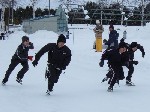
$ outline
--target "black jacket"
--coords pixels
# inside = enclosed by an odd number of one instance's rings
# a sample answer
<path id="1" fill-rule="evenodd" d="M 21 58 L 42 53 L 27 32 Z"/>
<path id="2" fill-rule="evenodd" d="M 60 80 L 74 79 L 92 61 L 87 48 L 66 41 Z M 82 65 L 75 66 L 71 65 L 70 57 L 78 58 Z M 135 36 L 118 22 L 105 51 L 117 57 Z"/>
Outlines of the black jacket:
<path id="1" fill-rule="evenodd" d="M 112 49 L 114 50 L 109 50 L 103 53 L 102 56 L 101 60 L 108 60 L 108 62 L 111 66 L 116 67 L 121 67 L 122 65 L 122 61 L 121 54 L 120 54 L 118 49 Z"/>
<path id="2" fill-rule="evenodd" d="M 33 42 L 32 44 L 30 41 L 29 46 L 26 47 L 21 43 L 18 47 L 15 53 L 12 58 L 13 59 L 15 59 L 23 61 L 28 61 L 28 53 L 29 49 L 34 49 Z"/>
<path id="3" fill-rule="evenodd" d="M 44 53 L 48 52 L 48 63 L 52 65 L 56 68 L 61 68 L 59 69 L 65 70 L 66 68 L 66 66 L 68 66 L 71 60 L 71 51 L 68 47 L 64 45 L 62 48 L 58 48 L 57 44 L 55 43 L 50 43 L 46 45 L 42 48 L 40 50 L 35 56 L 35 60 L 38 61 L 39 61 L 41 57 Z"/>
<path id="4" fill-rule="evenodd" d="M 134 52 L 136 51 L 131 50 L 133 49 L 129 47 L 126 52 L 125 51 L 122 55 L 122 59 L 125 61 L 133 61 L 134 59 Z M 143 58 L 145 54 L 143 46 L 142 47 L 139 43 L 137 46 L 137 50 L 138 49 L 142 52 L 142 56 Z"/>

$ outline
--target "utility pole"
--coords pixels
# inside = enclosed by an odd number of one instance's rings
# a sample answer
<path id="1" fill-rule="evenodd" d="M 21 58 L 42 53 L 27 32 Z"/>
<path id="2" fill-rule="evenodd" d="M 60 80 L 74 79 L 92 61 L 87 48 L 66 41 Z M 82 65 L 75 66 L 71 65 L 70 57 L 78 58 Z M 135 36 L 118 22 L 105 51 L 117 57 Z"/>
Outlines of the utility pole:
<path id="1" fill-rule="evenodd" d="M 145 4 L 144 6 L 144 0 L 140 0 L 142 1 L 142 17 L 141 26 L 144 26 L 144 8 Z"/>
<path id="2" fill-rule="evenodd" d="M 34 0 L 32 4 L 33 12 L 33 20 L 35 17 L 35 10 L 34 5 L 35 7 Z"/>
<path id="3" fill-rule="evenodd" d="M 33 20 L 35 17 L 35 5 L 37 2 L 37 0 L 29 0 L 32 2 L 33 14 Z"/>
<path id="4" fill-rule="evenodd" d="M 14 6 L 14 0 L 12 0 L 12 16 L 11 21 L 12 19 L 12 26 L 14 23 L 14 10 L 13 12 Z"/>
<path id="5" fill-rule="evenodd" d="M 7 24 L 8 25 L 6 30 L 9 31 L 10 18 L 11 12 L 11 0 L 9 0 L 9 4 L 8 2 L 9 6 L 9 11 Z"/>
<path id="6" fill-rule="evenodd" d="M 122 0 L 121 7 L 121 14 L 122 18 L 121 19 L 121 25 L 123 25 L 123 19 L 124 15 L 123 10 L 123 1 L 125 0 Z"/>
<path id="7" fill-rule="evenodd" d="M 50 0 L 49 1 L 49 17 L 50 15 Z"/>

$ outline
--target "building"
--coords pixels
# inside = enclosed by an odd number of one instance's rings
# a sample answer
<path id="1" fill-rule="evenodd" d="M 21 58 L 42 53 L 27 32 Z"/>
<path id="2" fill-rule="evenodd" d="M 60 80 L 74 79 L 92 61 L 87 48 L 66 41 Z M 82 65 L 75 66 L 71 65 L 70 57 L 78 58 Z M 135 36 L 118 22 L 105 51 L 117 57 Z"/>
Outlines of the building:
<path id="1" fill-rule="evenodd" d="M 39 30 L 42 30 L 53 31 L 57 33 L 61 33 L 66 34 L 68 31 L 68 21 L 65 13 L 64 10 L 61 5 L 60 5 L 57 10 L 55 16 L 51 16 L 49 15 L 43 17 L 39 17 L 34 19 L 24 20 L 23 23 L 23 31 L 29 34 L 31 34 Z"/>

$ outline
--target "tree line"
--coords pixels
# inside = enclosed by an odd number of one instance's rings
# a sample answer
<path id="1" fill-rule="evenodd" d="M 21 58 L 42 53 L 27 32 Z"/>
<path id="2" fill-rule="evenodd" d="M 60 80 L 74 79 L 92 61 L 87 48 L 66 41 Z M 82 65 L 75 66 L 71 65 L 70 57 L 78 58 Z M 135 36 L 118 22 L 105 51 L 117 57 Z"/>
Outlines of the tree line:
<path id="1" fill-rule="evenodd" d="M 135 7 L 132 10 L 126 6 L 122 7 L 122 5 L 118 3 L 115 3 L 108 6 L 103 5 L 95 3 L 96 2 L 88 2 L 84 5 L 84 9 L 80 8 L 76 9 L 70 9 L 72 10 L 65 14 L 68 15 L 68 23 L 71 24 L 95 24 L 95 20 L 99 20 L 102 18 L 103 25 L 107 25 L 111 22 L 114 24 L 119 25 L 121 24 L 122 16 L 123 18 L 123 25 L 141 25 L 142 16 L 141 9 L 142 11 L 142 7 L 141 6 Z M 32 6 L 27 6 L 26 8 L 18 7 L 20 8 L 13 9 L 13 24 L 21 24 L 23 20 L 27 19 L 31 19 L 33 16 L 33 10 Z M 55 15 L 57 9 L 50 9 L 50 12 L 46 7 L 45 9 L 37 8 L 35 11 L 35 17 L 40 17 L 46 15 Z M 5 8 L 5 12 L 4 17 L 5 25 L 11 24 L 12 14 L 11 8 Z M 150 3 L 146 5 L 146 6 L 144 9 L 144 23 L 149 22 L 150 22 Z M 84 18 L 88 15 L 90 17 L 87 19 Z M 87 14 L 84 13 L 84 10 L 87 10 Z M 124 14 L 121 13 L 124 12 Z"/>

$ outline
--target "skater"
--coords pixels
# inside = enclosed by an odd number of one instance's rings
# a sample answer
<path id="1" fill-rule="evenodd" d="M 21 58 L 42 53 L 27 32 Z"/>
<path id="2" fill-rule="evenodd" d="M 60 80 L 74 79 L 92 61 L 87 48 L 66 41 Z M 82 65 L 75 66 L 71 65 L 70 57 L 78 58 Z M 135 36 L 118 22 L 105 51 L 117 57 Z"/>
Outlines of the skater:
<path id="1" fill-rule="evenodd" d="M 138 48 L 142 53 L 142 56 L 144 59 L 145 53 L 143 46 L 142 46 L 136 42 L 132 42 L 131 44 L 126 43 L 127 47 L 127 48 L 126 52 L 122 53 L 122 62 L 124 67 L 125 65 L 128 69 L 128 74 L 126 78 L 126 85 L 131 86 L 135 86 L 135 84 L 131 81 L 132 75 L 134 72 L 134 65 L 137 65 L 138 63 L 138 61 L 135 61 L 134 58 L 134 52 L 137 51 Z M 110 69 L 109 71 L 106 75 L 106 77 L 101 81 L 103 82 L 107 81 L 109 78 L 108 84 L 109 84 L 112 77 L 112 72 Z M 119 41 L 124 42 L 125 39 L 123 38 Z"/>
<path id="2" fill-rule="evenodd" d="M 29 49 L 34 49 L 33 42 L 32 44 L 29 40 L 29 37 L 25 36 L 22 37 L 22 42 L 18 47 L 14 55 L 12 56 L 11 63 L 9 66 L 8 70 L 6 72 L 4 79 L 2 80 L 2 84 L 5 85 L 5 84 L 8 80 L 11 73 L 19 63 L 20 64 L 24 67 L 18 72 L 17 76 L 16 81 L 21 84 L 22 84 L 22 80 L 24 76 L 24 75 L 28 70 L 29 69 L 28 60 L 29 59 L 28 54 Z"/>
<path id="3" fill-rule="evenodd" d="M 100 64 L 99 62 L 100 67 L 103 67 L 104 63 L 104 60 L 108 60 L 108 62 L 110 66 L 110 68 L 112 72 L 112 77 L 110 81 L 110 86 L 108 88 L 108 92 L 109 92 L 113 91 L 113 87 L 115 83 L 119 80 L 123 80 L 124 78 L 124 74 L 122 66 L 122 63 L 121 54 L 126 51 L 126 47 L 127 47 L 125 42 L 121 42 L 119 45 L 118 49 L 113 49 L 109 51 L 103 53 L 101 59 Z"/>
<path id="4" fill-rule="evenodd" d="M 118 42 L 119 32 L 118 34 L 116 30 L 114 30 L 114 26 L 112 24 L 111 26 L 110 24 L 109 29 L 110 32 L 108 41 L 103 44 L 108 45 L 108 49 L 112 48 L 117 49 L 118 47 Z"/>
<path id="5" fill-rule="evenodd" d="M 46 93 L 47 93 L 49 96 L 51 91 L 52 93 L 53 89 L 54 83 L 57 83 L 60 75 L 63 72 L 61 71 L 66 69 L 66 66 L 68 66 L 71 60 L 71 50 L 65 45 L 66 41 L 66 39 L 64 35 L 62 34 L 60 34 L 58 38 L 57 43 L 50 43 L 46 45 L 42 48 L 41 49 L 35 56 L 35 60 L 32 63 L 34 67 L 38 64 L 38 62 L 43 54 L 47 52 L 48 52 L 48 68 L 49 72 L 47 78 L 48 76 L 48 89 Z"/>
<path id="6" fill-rule="evenodd" d="M 132 42 L 129 46 L 127 51 L 122 54 L 122 60 L 126 63 L 124 64 L 128 69 L 128 74 L 126 78 L 126 85 L 130 86 L 134 86 L 135 84 L 131 81 L 132 75 L 134 72 L 134 65 L 137 65 L 138 63 L 138 61 L 135 61 L 134 58 L 134 54 L 137 50 L 138 49 L 142 52 L 142 56 L 144 59 L 145 53 L 143 46 L 142 46 L 136 42 Z"/>

